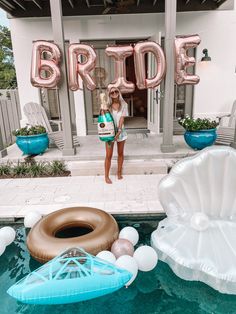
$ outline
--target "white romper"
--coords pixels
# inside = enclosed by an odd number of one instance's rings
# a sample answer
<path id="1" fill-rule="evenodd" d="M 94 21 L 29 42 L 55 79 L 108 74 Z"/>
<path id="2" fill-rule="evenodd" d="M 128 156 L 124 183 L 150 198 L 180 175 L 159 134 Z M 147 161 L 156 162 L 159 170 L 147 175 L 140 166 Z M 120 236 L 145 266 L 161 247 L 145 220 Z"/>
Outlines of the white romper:
<path id="1" fill-rule="evenodd" d="M 112 108 L 111 113 L 113 117 L 116 129 L 117 130 L 118 130 L 119 122 L 121 117 L 127 117 L 129 115 L 128 112 L 128 107 L 127 103 L 123 103 L 121 110 L 119 111 L 113 109 Z M 122 128 L 121 133 L 116 141 L 119 142 L 126 140 L 128 136 L 124 126 L 124 124 L 123 123 L 121 130 Z"/>

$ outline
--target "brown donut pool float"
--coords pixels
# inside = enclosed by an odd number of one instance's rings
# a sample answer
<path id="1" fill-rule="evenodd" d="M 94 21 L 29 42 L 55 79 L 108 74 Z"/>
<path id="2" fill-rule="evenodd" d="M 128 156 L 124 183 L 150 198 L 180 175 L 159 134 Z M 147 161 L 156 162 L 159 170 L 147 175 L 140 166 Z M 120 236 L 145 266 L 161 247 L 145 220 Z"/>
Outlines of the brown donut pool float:
<path id="1" fill-rule="evenodd" d="M 110 249 L 112 244 L 118 237 L 119 231 L 117 223 L 111 215 L 99 209 L 87 207 L 73 207 L 59 210 L 46 216 L 37 223 L 30 231 L 27 238 L 27 246 L 32 257 L 42 263 L 44 263 L 52 259 L 63 252 L 65 250 L 72 247 L 78 247 L 82 248 L 87 252 L 95 256 L 99 251 Z M 84 235 L 66 238 L 60 238 L 56 236 L 59 233 L 71 228 L 87 228 L 90 232 Z"/>

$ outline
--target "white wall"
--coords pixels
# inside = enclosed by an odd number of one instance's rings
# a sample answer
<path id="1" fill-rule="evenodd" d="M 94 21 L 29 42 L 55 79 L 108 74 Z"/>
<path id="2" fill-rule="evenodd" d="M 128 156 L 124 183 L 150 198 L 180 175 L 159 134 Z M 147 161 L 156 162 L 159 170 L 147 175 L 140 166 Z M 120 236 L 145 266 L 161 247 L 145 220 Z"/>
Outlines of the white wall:
<path id="1" fill-rule="evenodd" d="M 214 11 L 210 12 L 200 12 L 192 14 L 178 14 L 177 25 L 178 33 L 192 34 L 196 33 L 200 35 L 201 39 L 201 43 L 197 51 L 197 61 L 196 72 L 200 77 L 200 83 L 195 86 L 194 101 L 194 116 L 207 116 L 214 117 L 220 114 L 230 112 L 233 101 L 236 97 L 236 39 L 236 16 L 235 11 Z M 202 49 L 207 48 L 213 61 L 203 64 L 200 62 L 202 55 Z"/>
<path id="2" fill-rule="evenodd" d="M 236 34 L 236 11 L 217 11 L 208 12 L 190 12 L 177 14 L 177 34 L 199 34 L 202 40 L 197 52 L 197 62 L 201 59 L 203 48 L 207 48 L 213 60 L 204 66 L 199 62 L 197 63 L 196 72 L 201 78 L 200 83 L 195 87 L 194 98 L 194 116 L 208 116 L 213 117 L 219 114 L 228 113 L 236 96 Z M 65 38 L 71 42 L 78 42 L 82 40 L 115 39 L 147 38 L 162 31 L 164 36 L 164 14 L 142 14 L 144 15 L 94 16 L 74 17 L 64 18 Z M 11 19 L 10 24 L 12 35 L 13 45 L 21 106 L 30 101 L 39 101 L 38 90 L 30 84 L 30 65 L 31 59 L 32 41 L 41 39 L 48 40 L 52 40 L 51 21 L 47 18 L 39 19 Z M 77 130 L 78 135 L 86 135 L 85 111 L 84 106 L 83 92 L 78 91 L 74 93 L 75 99 Z"/>

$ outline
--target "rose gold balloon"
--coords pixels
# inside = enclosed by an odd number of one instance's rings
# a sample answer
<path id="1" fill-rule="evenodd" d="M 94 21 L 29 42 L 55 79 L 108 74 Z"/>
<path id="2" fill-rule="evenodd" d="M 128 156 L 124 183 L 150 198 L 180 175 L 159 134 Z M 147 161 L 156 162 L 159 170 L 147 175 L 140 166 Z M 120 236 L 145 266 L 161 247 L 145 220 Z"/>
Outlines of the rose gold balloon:
<path id="1" fill-rule="evenodd" d="M 91 71 L 95 68 L 96 60 L 96 54 L 94 50 L 91 46 L 84 44 L 71 44 L 68 51 L 69 57 L 68 56 L 69 64 L 69 86 L 71 90 L 75 91 L 83 88 L 79 86 L 79 74 L 83 81 L 88 90 L 93 90 L 96 88 L 96 85 L 89 73 Z M 82 64 L 79 60 L 79 56 L 83 55 L 86 59 Z"/>
<path id="2" fill-rule="evenodd" d="M 135 86 L 134 83 L 127 81 L 126 76 L 126 66 L 125 62 L 126 58 L 132 55 L 133 53 L 133 47 L 129 46 L 113 46 L 105 48 L 105 51 L 107 55 L 107 56 L 112 57 L 115 59 L 115 78 L 113 82 L 108 85 L 108 89 L 112 88 L 113 87 L 118 88 L 121 92 L 122 93 L 131 93 L 135 90 Z"/>
<path id="3" fill-rule="evenodd" d="M 117 258 L 118 258 L 123 255 L 128 255 L 133 256 L 134 252 L 134 248 L 132 243 L 129 241 L 125 239 L 118 239 L 112 244 L 111 251 L 115 256 Z"/>
<path id="4" fill-rule="evenodd" d="M 199 76 L 187 74 L 186 69 L 187 67 L 192 66 L 195 64 L 195 58 L 193 57 L 189 57 L 187 54 L 187 49 L 196 47 L 201 41 L 199 35 L 192 35 L 188 36 L 177 36 L 175 39 L 175 44 L 176 62 L 175 81 L 178 85 L 187 84 L 197 84 L 200 80 Z"/>
<path id="5" fill-rule="evenodd" d="M 32 53 L 31 68 L 31 84 L 36 87 L 51 88 L 56 87 L 61 77 L 59 65 L 61 57 L 60 51 L 57 45 L 53 43 L 45 41 L 36 41 L 33 45 Z M 43 52 L 49 54 L 50 58 L 49 60 L 45 60 L 42 56 Z M 43 70 L 50 74 L 50 76 L 43 78 L 41 74 Z"/>
<path id="6" fill-rule="evenodd" d="M 135 67 L 136 83 L 138 88 L 140 89 L 153 88 L 159 85 L 164 77 L 166 70 L 166 62 L 164 53 L 160 45 L 155 42 L 149 42 L 141 42 L 136 44 L 134 48 L 134 61 Z M 153 53 L 154 56 L 156 61 L 157 66 L 157 70 L 155 76 L 151 78 L 146 78 L 145 55 L 148 53 Z"/>

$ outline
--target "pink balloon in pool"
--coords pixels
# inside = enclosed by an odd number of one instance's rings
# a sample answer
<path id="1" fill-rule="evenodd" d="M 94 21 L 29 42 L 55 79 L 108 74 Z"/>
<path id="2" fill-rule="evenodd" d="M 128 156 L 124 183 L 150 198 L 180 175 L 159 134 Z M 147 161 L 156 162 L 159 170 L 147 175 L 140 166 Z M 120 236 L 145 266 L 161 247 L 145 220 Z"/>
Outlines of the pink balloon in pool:
<path id="1" fill-rule="evenodd" d="M 128 240 L 124 239 L 118 239 L 112 244 L 111 251 L 115 256 L 117 258 L 118 258 L 123 255 L 126 255 L 133 256 L 134 252 L 134 248 L 132 243 Z"/>

